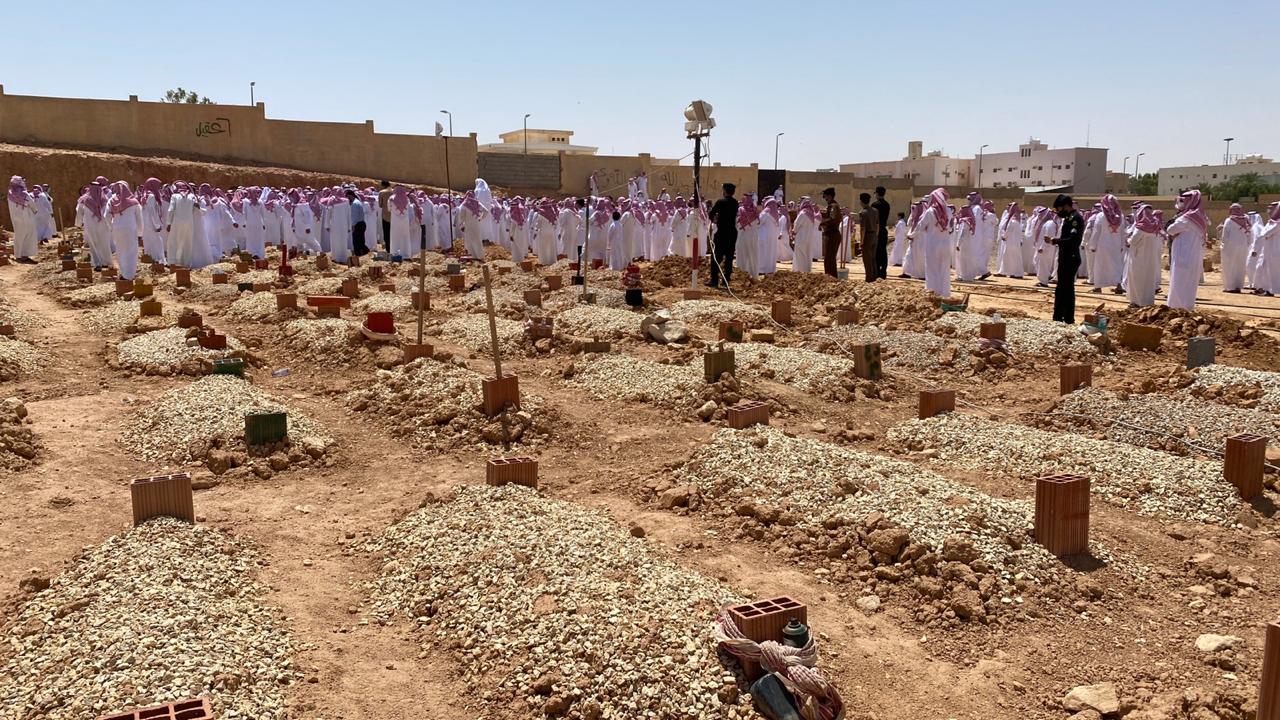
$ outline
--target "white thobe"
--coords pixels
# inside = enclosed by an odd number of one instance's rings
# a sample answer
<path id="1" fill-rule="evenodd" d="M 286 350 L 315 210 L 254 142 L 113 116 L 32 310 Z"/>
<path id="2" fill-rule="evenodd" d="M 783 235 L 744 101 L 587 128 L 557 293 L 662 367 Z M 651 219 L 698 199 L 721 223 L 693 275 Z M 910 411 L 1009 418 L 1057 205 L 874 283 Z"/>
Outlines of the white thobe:
<path id="1" fill-rule="evenodd" d="M 389 244 L 389 252 L 391 256 L 403 259 L 413 257 L 413 251 L 420 243 L 419 233 L 422 227 L 419 223 L 414 207 L 411 203 L 406 203 L 403 210 L 399 209 L 394 202 L 388 201 L 391 228 Z"/>
<path id="2" fill-rule="evenodd" d="M 1104 215 L 1100 213 L 1095 216 L 1092 231 L 1087 237 L 1087 247 L 1089 259 L 1089 274 L 1094 288 L 1116 287 L 1120 284 L 1124 266 L 1124 239 L 1127 234 L 1123 218 L 1117 228 L 1113 228 Z"/>
<path id="3" fill-rule="evenodd" d="M 795 244 L 793 252 L 793 269 L 798 272 L 807 273 L 811 272 L 813 258 L 821 253 L 821 230 L 816 221 L 806 213 L 798 213 L 795 223 Z"/>
<path id="4" fill-rule="evenodd" d="M 757 273 L 762 274 L 773 274 L 777 270 L 778 249 L 780 244 L 786 242 L 781 233 L 781 226 L 778 220 L 767 213 L 762 213 L 760 217 L 759 240 L 757 260 Z"/>
<path id="5" fill-rule="evenodd" d="M 999 230 L 999 242 L 996 261 L 997 265 L 996 270 L 997 274 L 1018 279 L 1024 277 L 1025 265 L 1022 245 L 1024 234 L 1023 224 L 1021 220 L 1005 217 L 1001 223 Z"/>
<path id="6" fill-rule="evenodd" d="M 1228 218 L 1219 230 L 1222 241 L 1221 258 L 1223 289 L 1227 291 L 1241 290 L 1245 284 L 1245 268 L 1252 241 L 1251 228 L 1243 228 L 1237 223 Z"/>
<path id="7" fill-rule="evenodd" d="M 622 239 L 623 251 L 628 261 L 637 257 L 643 252 L 644 223 L 640 215 L 636 212 L 629 210 L 622 214 L 620 221 L 622 228 Z M 612 266 L 613 257 L 611 241 L 610 261 Z"/>
<path id="8" fill-rule="evenodd" d="M 1269 293 L 1274 294 L 1280 293 L 1280 222 L 1270 220 L 1262 229 L 1258 236 L 1259 257 L 1260 261 L 1255 276 L 1255 287 Z"/>
<path id="9" fill-rule="evenodd" d="M 188 262 L 189 267 L 197 269 L 213 264 L 215 260 L 207 232 L 207 215 L 209 211 L 204 200 L 196 199 L 193 205 L 193 215 L 190 251 Z"/>
<path id="10" fill-rule="evenodd" d="M 532 217 L 534 248 L 537 255 L 539 264 L 546 265 L 554 264 L 557 259 L 557 251 L 556 224 L 539 213 L 534 213 Z"/>
<path id="11" fill-rule="evenodd" d="M 888 261 L 890 266 L 898 267 L 902 267 L 904 263 L 907 246 L 907 225 L 905 219 L 899 219 L 894 227 L 893 236 L 893 245 L 890 251 Z"/>
<path id="12" fill-rule="evenodd" d="M 120 279 L 133 280 L 137 271 L 139 255 L 139 242 L 142 238 L 144 221 L 141 205 L 132 205 L 120 214 L 108 213 L 110 221 L 112 240 L 116 249 L 117 265 Z"/>
<path id="13" fill-rule="evenodd" d="M 609 266 L 611 270 L 619 271 L 624 270 L 630 262 L 629 249 L 629 243 L 621 220 L 610 222 L 607 233 L 608 241 L 608 254 Z"/>
<path id="14" fill-rule="evenodd" d="M 76 225 L 83 227 L 85 244 L 89 247 L 92 266 L 97 267 L 111 266 L 111 255 L 110 226 L 105 207 L 103 217 L 99 218 L 81 203 L 77 208 Z M 34 236 L 34 223 L 32 222 L 31 231 Z"/>
<path id="15" fill-rule="evenodd" d="M 245 237 L 245 250 L 256 258 L 265 258 L 265 247 L 266 235 L 263 206 L 247 201 L 243 204 Z"/>
<path id="16" fill-rule="evenodd" d="M 1194 310 L 1198 288 L 1203 271 L 1203 262 L 1205 231 L 1184 217 L 1178 217 L 1166 232 L 1172 241 L 1170 255 L 1170 284 L 1167 302 L 1167 306 L 1187 310 Z"/>
<path id="17" fill-rule="evenodd" d="M 53 209 L 51 200 L 47 194 L 42 193 L 35 196 L 36 224 L 36 230 L 38 241 L 42 242 L 52 237 L 56 231 L 53 215 Z"/>
<path id="18" fill-rule="evenodd" d="M 166 212 L 166 226 L 168 227 L 166 253 L 168 263 L 180 266 L 190 267 L 189 263 L 195 223 L 197 219 L 194 208 L 195 198 L 187 193 L 175 192 L 170 199 L 169 206 Z"/>
<path id="19" fill-rule="evenodd" d="M 328 208 L 327 220 L 330 251 L 334 262 L 344 264 L 349 262 L 352 250 L 351 207 L 347 199 L 343 198 L 331 204 Z"/>
<path id="20" fill-rule="evenodd" d="M 981 255 L 980 246 L 982 242 L 978 228 L 979 223 L 975 220 L 974 228 L 970 229 L 967 223 L 957 221 L 956 256 L 956 279 L 960 281 L 974 281 L 985 271 L 985 263 Z"/>
<path id="21" fill-rule="evenodd" d="M 950 233 L 942 227 L 933 208 L 928 208 L 923 213 L 914 230 L 909 236 L 918 243 L 923 251 L 925 268 L 926 288 L 942 297 L 949 297 L 951 285 L 951 271 L 952 246 Z"/>
<path id="22" fill-rule="evenodd" d="M 321 253 L 321 248 L 315 230 L 315 220 L 313 210 L 307 202 L 298 202 L 294 207 L 292 215 L 293 227 L 293 235 L 296 245 L 305 253 Z"/>
<path id="23" fill-rule="evenodd" d="M 1134 227 L 1129 240 L 1125 274 L 1129 301 L 1131 305 L 1142 307 L 1153 305 L 1155 292 L 1160 282 L 1162 245 L 1162 238 L 1158 235 L 1141 231 Z"/>
<path id="24" fill-rule="evenodd" d="M 479 215 L 468 209 L 463 208 L 459 210 L 458 221 L 467 254 L 474 258 L 480 259 L 484 258 L 483 236 L 484 228 L 484 218 L 486 213 L 482 211 Z"/>
<path id="25" fill-rule="evenodd" d="M 755 278 L 760 272 L 760 247 L 761 243 L 760 222 L 758 218 L 746 226 L 738 229 L 738 238 L 736 246 L 737 262 L 738 268 L 749 276 Z"/>
<path id="26" fill-rule="evenodd" d="M 164 233 L 164 211 L 158 199 L 148 191 L 143 198 L 142 205 L 143 226 L 142 231 L 144 252 L 151 257 L 154 262 L 164 264 L 168 262 L 165 250 Z"/>
<path id="27" fill-rule="evenodd" d="M 39 236 L 37 228 L 37 220 L 38 210 L 33 198 L 27 193 L 25 204 L 20 205 L 9 199 L 8 204 L 12 226 L 14 231 L 14 256 L 20 258 L 35 258 L 38 252 Z"/>
<path id="28" fill-rule="evenodd" d="M 1058 236 L 1058 225 L 1055 220 L 1049 219 L 1042 225 L 1035 242 L 1036 248 L 1036 274 L 1038 283 L 1048 285 L 1056 272 L 1057 267 L 1058 247 L 1050 240 L 1056 240 Z M 1072 282 L 1069 277 L 1065 282 Z"/>

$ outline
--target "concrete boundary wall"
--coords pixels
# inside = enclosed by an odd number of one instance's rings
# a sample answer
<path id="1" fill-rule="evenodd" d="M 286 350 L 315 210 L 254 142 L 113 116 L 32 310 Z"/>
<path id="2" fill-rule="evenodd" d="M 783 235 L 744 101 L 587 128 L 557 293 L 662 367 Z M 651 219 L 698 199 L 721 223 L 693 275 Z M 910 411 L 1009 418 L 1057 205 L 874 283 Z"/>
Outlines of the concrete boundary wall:
<path id="1" fill-rule="evenodd" d="M 216 162 L 261 164 L 316 172 L 379 178 L 444 187 L 447 177 L 455 189 L 473 188 L 477 169 L 475 135 L 448 138 L 375 132 L 373 122 L 343 123 L 267 119 L 265 106 L 176 104 L 139 101 L 135 95 L 126 101 L 8 95 L 0 85 L 0 142 L 155 155 Z M 445 169 L 446 141 L 450 168 Z"/>

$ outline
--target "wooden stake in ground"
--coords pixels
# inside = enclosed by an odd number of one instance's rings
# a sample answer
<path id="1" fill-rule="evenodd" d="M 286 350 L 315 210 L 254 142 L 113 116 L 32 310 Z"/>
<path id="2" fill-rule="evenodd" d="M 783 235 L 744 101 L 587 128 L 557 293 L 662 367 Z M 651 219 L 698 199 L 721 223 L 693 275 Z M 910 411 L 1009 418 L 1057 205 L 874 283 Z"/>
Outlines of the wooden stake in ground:
<path id="1" fill-rule="evenodd" d="M 417 317 L 417 343 L 420 347 L 423 343 L 423 329 L 425 298 L 425 260 L 426 244 L 425 235 L 423 235 L 419 258 L 419 279 Z"/>
<path id="2" fill-rule="evenodd" d="M 493 356 L 495 367 L 495 378 L 501 380 L 503 376 L 498 338 L 496 328 L 496 321 L 491 288 L 490 271 L 486 262 L 482 267 L 483 277 Z"/>

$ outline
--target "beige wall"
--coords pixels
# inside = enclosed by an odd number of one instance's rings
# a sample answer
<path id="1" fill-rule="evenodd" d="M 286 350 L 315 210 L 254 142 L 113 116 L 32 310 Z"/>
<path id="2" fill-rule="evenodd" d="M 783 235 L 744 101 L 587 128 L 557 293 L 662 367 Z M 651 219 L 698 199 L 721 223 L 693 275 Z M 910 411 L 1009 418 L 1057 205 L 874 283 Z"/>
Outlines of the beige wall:
<path id="1" fill-rule="evenodd" d="M 665 186 L 673 197 L 677 195 L 692 196 L 693 182 L 693 166 L 656 163 L 651 156 L 642 153 L 639 157 L 619 156 L 588 156 L 561 154 L 560 194 L 583 196 L 589 191 L 589 176 L 596 171 L 598 187 L 601 193 L 616 197 L 627 193 L 627 179 L 645 171 L 649 179 L 648 186 L 651 196 L 655 197 Z M 704 198 L 716 199 L 721 196 L 721 185 L 726 182 L 735 183 L 739 194 L 756 190 L 758 166 L 754 164 L 748 167 L 712 165 L 701 169 L 701 188 Z"/>
<path id="2" fill-rule="evenodd" d="M 906 211 L 910 204 L 913 192 L 911 181 L 903 178 L 869 178 L 843 172 L 814 172 L 786 171 L 785 192 L 788 201 L 797 201 L 804 196 L 809 196 L 816 202 L 821 203 L 821 192 L 828 187 L 836 189 L 836 202 L 848 211 L 859 208 L 858 195 L 864 192 L 874 195 L 874 187 L 881 186 L 886 187 L 886 199 L 891 209 L 891 222 L 896 221 L 896 213 Z"/>
<path id="3" fill-rule="evenodd" d="M 127 151 L 191 159 L 263 164 L 326 173 L 363 176 L 439 186 L 445 186 L 445 139 L 429 136 L 376 133 L 372 120 L 361 123 L 311 122 L 267 119 L 263 102 L 255 106 L 170 104 L 154 102 L 53 98 L 4 94 L 0 85 L 0 141 L 43 146 L 70 147 L 114 152 Z M 474 186 L 477 142 L 473 136 L 448 138 L 449 178 L 454 188 L 462 189 Z"/>

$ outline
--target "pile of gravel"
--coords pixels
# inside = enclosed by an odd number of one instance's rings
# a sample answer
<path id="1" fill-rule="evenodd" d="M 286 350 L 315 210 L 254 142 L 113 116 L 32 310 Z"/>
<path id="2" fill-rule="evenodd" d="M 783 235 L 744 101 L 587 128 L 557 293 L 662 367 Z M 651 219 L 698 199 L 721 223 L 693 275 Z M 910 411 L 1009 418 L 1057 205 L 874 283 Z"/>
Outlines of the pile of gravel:
<path id="1" fill-rule="evenodd" d="M 1280 372 L 1260 371 L 1215 364 L 1195 369 L 1195 379 L 1190 388 L 1190 394 L 1217 399 L 1225 388 L 1247 388 L 1255 390 L 1252 405 L 1272 412 L 1280 410 Z"/>
<path id="2" fill-rule="evenodd" d="M 412 297 L 409 293 L 402 294 L 379 292 L 353 303 L 352 310 L 356 317 L 361 317 L 372 312 L 390 312 L 394 314 L 404 313 L 413 310 Z"/>
<path id="3" fill-rule="evenodd" d="M 796 387 L 806 391 L 823 393 L 850 381 L 855 375 L 855 365 L 853 360 L 843 356 L 835 356 L 802 348 L 784 347 L 761 343 L 739 343 L 731 346 L 734 351 L 738 375 L 744 377 L 761 377 Z"/>
<path id="4" fill-rule="evenodd" d="M 569 385 L 585 389 L 590 396 L 599 400 L 617 400 L 643 402 L 671 408 L 685 408 L 699 402 L 698 393 L 705 385 L 702 369 L 689 366 L 664 364 L 619 354 L 592 356 L 575 362 L 567 372 Z"/>
<path id="5" fill-rule="evenodd" d="M 7 324 L 13 325 L 16 330 L 28 330 L 39 327 L 42 323 L 37 316 L 16 307 L 5 298 L 0 295 L 0 325 Z"/>
<path id="6" fill-rule="evenodd" d="M 165 374 L 175 372 L 198 374 L 204 371 L 204 361 L 244 353 L 245 347 L 235 338 L 227 336 L 227 350 L 204 349 L 197 344 L 188 345 L 187 338 L 188 329 L 174 327 L 145 333 L 116 344 L 117 366 L 142 370 L 148 374 Z"/>
<path id="7" fill-rule="evenodd" d="M 28 468 L 37 460 L 41 446 L 35 434 L 30 427 L 31 423 L 26 406 L 17 397 L 10 397 L 0 402 L 0 470 L 9 471 L 16 471 Z"/>
<path id="8" fill-rule="evenodd" d="M 770 312 L 755 305 L 734 301 L 710 300 L 684 300 L 674 304 L 671 309 L 672 315 L 677 319 L 690 324 L 716 327 L 720 321 L 741 320 L 749 328 L 769 327 L 772 321 Z"/>
<path id="9" fill-rule="evenodd" d="M 1193 450 L 1184 443 L 1156 433 L 1145 432 L 1113 422 L 1118 421 L 1172 435 L 1202 447 L 1225 452 L 1225 438 L 1242 432 L 1268 436 L 1272 445 L 1280 443 L 1280 418 L 1269 412 L 1234 407 L 1193 398 L 1177 398 L 1160 394 L 1119 394 L 1106 390 L 1087 387 L 1063 397 L 1055 404 L 1052 417 L 1037 417 L 1037 421 L 1050 423 L 1055 427 L 1078 428 L 1102 432 L 1108 440 L 1186 455 Z M 1057 413 L 1081 415 L 1087 418 L 1068 417 Z"/>
<path id="10" fill-rule="evenodd" d="M 90 329 L 100 332 L 147 331 L 172 327 L 176 323 L 179 313 L 178 306 L 172 303 L 162 303 L 162 315 L 156 316 L 140 317 L 140 303 L 127 301 L 113 303 L 96 308 L 85 313 L 80 320 Z"/>
<path id="11" fill-rule="evenodd" d="M 814 349 L 831 354 L 842 354 L 841 345 L 848 349 L 851 345 L 869 343 L 880 343 L 881 357 L 885 367 L 902 367 L 917 370 L 936 370 L 942 366 L 941 359 L 944 349 L 956 345 L 934 334 L 909 331 L 886 331 L 876 326 L 844 325 L 822 329 L 814 335 L 811 344 Z"/>
<path id="12" fill-rule="evenodd" d="M 36 372 L 42 359 L 42 354 L 31 345 L 26 342 L 0 335 L 0 381 L 11 381 L 21 376 Z"/>
<path id="13" fill-rule="evenodd" d="M 559 311 L 569 309 L 582 303 L 581 297 L 583 289 L 579 286 L 565 285 L 563 289 L 543 294 L 543 307 Z M 588 286 L 588 291 L 595 294 L 596 298 L 594 306 L 603 308 L 622 309 L 629 309 L 624 291 L 608 287 Z"/>
<path id="14" fill-rule="evenodd" d="M 62 297 L 62 302 L 71 307 L 79 308 L 94 307 L 114 302 L 118 299 L 113 282 L 103 283 L 96 282 L 92 284 L 79 287 L 71 291 Z"/>
<path id="15" fill-rule="evenodd" d="M 183 464 L 196 460 L 207 460 L 211 449 L 242 442 L 245 427 L 244 418 L 250 411 L 288 412 L 288 435 L 291 443 L 303 447 L 327 447 L 332 443 L 319 423 L 290 409 L 273 397 L 255 388 L 243 379 L 229 375 L 211 375 L 169 391 L 131 417 L 120 435 L 121 445 L 146 462 Z"/>
<path id="16" fill-rule="evenodd" d="M 226 534 L 159 517 L 84 552 L 70 568 L 21 605 L 5 638 L 9 659 L 0 669 L 0 719 L 87 720 L 107 713 L 199 696 L 210 697 L 215 716 L 283 720 L 286 716 L 285 687 L 301 678 L 291 659 L 293 649 L 279 610 L 261 605 L 266 589 L 255 581 L 256 569 L 265 562 L 248 546 Z"/>
<path id="17" fill-rule="evenodd" d="M 357 324 L 341 318 L 296 319 L 285 324 L 281 330 L 283 344 L 307 364 L 323 365 L 350 364 L 364 356 L 363 337 Z"/>
<path id="18" fill-rule="evenodd" d="M 557 314 L 555 320 L 557 332 L 580 337 L 612 341 L 627 339 L 635 339 L 640 337 L 640 325 L 644 316 L 633 311 L 604 307 L 578 304 Z"/>
<path id="19" fill-rule="evenodd" d="M 909 463 L 815 440 L 793 437 L 767 425 L 743 430 L 722 429 L 667 481 L 651 488 L 660 507 L 686 506 L 719 518 L 738 537 L 762 541 L 789 560 L 835 582 L 861 583 L 879 599 L 900 594 L 921 620 L 980 620 L 1022 610 L 1024 596 L 1038 594 L 1038 585 L 1058 584 L 1071 573 L 1031 537 L 1032 506 L 1029 502 L 997 499 Z M 1094 555 L 1106 557 L 1106 551 L 1094 544 Z"/>
<path id="20" fill-rule="evenodd" d="M 175 290 L 175 294 L 179 294 L 184 302 L 205 304 L 218 307 L 226 307 L 242 297 L 235 284 L 201 284 L 188 288 Z"/>
<path id="21" fill-rule="evenodd" d="M 231 304 L 226 312 L 227 317 L 242 321 L 259 322 L 266 320 L 276 315 L 278 306 L 275 293 L 269 292 L 255 292 L 244 295 Z"/>
<path id="22" fill-rule="evenodd" d="M 320 295 L 339 295 L 344 278 L 340 275 L 331 278 L 319 277 L 300 284 L 296 289 L 297 294 L 301 296 Z"/>
<path id="23" fill-rule="evenodd" d="M 531 308 L 525 301 L 522 294 L 496 288 L 491 289 L 494 311 L 497 316 L 515 320 L 523 319 Z M 477 314 L 487 314 L 488 309 L 486 294 L 484 288 L 480 288 L 467 293 L 461 297 L 459 304 L 463 312 Z"/>
<path id="24" fill-rule="evenodd" d="M 1099 352 L 1075 326 L 1032 318 L 1003 318 L 1006 325 L 1006 338 L 1012 352 L 1016 355 L 1021 354 L 1055 358 L 1087 358 L 1096 356 Z M 942 317 L 933 322 L 931 329 L 938 334 L 972 340 L 978 338 L 981 324 L 989 321 L 989 317 L 968 313 L 945 313 Z"/>
<path id="25" fill-rule="evenodd" d="M 492 347 L 488 315 L 469 314 L 457 316 L 441 325 L 441 337 L 449 342 L 485 356 L 491 355 Z M 504 357 L 520 354 L 525 354 L 528 349 L 526 342 L 525 327 L 523 323 L 501 317 L 495 317 L 495 324 L 501 353 Z"/>
<path id="26" fill-rule="evenodd" d="M 1113 504 L 1144 515 L 1227 525 L 1235 524 L 1241 504 L 1234 488 L 1223 480 L 1221 462 L 1199 461 L 1120 443 L 987 420 L 966 414 L 951 413 L 924 420 L 911 420 L 889 429 L 885 439 L 908 450 L 932 450 L 939 461 L 965 469 L 1029 478 L 1062 473 L 1086 476 L 1091 480 L 1091 491 Z"/>
<path id="27" fill-rule="evenodd" d="M 497 687 L 483 696 L 496 712 L 513 712 L 523 717 L 563 716 L 569 718 L 755 718 L 745 694 L 736 693 L 736 676 L 719 661 L 711 622 L 723 603 L 741 601 L 719 583 L 670 562 L 603 514 L 542 496 L 526 488 L 510 485 L 499 488 L 476 486 L 458 488 L 448 501 L 430 504 L 391 527 L 369 547 L 387 557 L 382 576 L 370 585 L 374 612 L 381 617 L 402 616 L 417 624 L 429 653 L 445 647 L 462 659 L 463 681 L 483 688 L 493 678 Z"/>
<path id="28" fill-rule="evenodd" d="M 492 419 L 483 413 L 482 376 L 462 366 L 435 359 L 420 359 L 390 370 L 379 370 L 371 384 L 347 394 L 346 401 L 348 407 L 382 425 L 395 436 L 409 438 L 420 446 L 443 451 L 464 448 L 473 448 L 492 453 L 492 445 L 500 445 L 509 450 L 528 450 L 545 443 L 558 418 L 544 406 L 543 399 L 524 390 L 520 393 L 521 409 L 508 408 Z"/>

